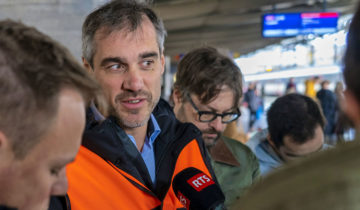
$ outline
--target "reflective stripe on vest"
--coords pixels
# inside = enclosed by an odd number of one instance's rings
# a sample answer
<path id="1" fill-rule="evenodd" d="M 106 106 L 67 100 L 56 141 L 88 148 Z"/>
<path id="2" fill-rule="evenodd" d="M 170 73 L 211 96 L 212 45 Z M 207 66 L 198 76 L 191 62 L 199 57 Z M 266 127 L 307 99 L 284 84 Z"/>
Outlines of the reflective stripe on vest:
<path id="1" fill-rule="evenodd" d="M 160 206 L 161 202 L 158 198 L 151 194 L 149 189 L 131 175 L 121 170 L 111 163 L 106 161 L 85 147 L 81 146 L 75 162 L 68 165 L 67 172 L 69 183 L 69 188 L 68 193 L 70 200 L 72 210 L 107 209 L 105 210 L 130 209 L 142 209 L 146 210 L 155 208 Z M 208 176 L 213 178 L 209 172 L 205 164 L 197 141 L 194 139 L 185 146 L 180 153 L 176 162 L 175 169 L 171 181 L 182 170 L 189 167 L 193 167 L 202 171 Z M 173 190 L 171 185 L 163 201 L 163 210 L 172 210 L 184 207 L 177 198 Z"/>

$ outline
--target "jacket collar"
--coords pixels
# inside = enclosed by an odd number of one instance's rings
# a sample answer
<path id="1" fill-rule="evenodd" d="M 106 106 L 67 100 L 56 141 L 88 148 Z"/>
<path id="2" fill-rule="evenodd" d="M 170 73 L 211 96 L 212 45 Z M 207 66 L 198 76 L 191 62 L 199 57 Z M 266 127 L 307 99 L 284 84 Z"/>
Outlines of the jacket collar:
<path id="1" fill-rule="evenodd" d="M 256 153 L 259 160 L 260 161 L 262 161 L 275 166 L 273 167 L 277 167 L 283 164 L 284 163 L 283 161 L 271 146 L 267 139 L 263 139 L 256 148 L 255 155 Z"/>
<path id="2" fill-rule="evenodd" d="M 153 186 L 145 164 L 135 145 L 131 141 L 125 132 L 117 123 L 115 117 L 111 116 L 107 117 L 104 121 L 98 122 L 95 118 L 94 113 L 89 109 L 87 113 L 87 123 L 85 132 L 83 136 L 83 140 L 82 145 L 89 149 L 104 159 L 110 161 L 117 167 L 136 178 L 156 194 L 160 198 L 164 197 L 170 184 L 171 174 L 169 171 L 173 170 L 174 158 L 179 154 L 181 150 L 187 142 L 197 137 L 201 137 L 201 134 L 196 127 L 191 124 L 182 124 L 177 121 L 170 106 L 164 100 L 160 99 L 158 104 L 152 112 L 158 124 L 161 131 L 154 144 L 156 173 L 156 186 Z M 155 128 L 150 119 L 147 132 L 153 132 Z M 175 147 L 179 149 L 170 149 L 170 145 L 179 143 L 183 146 Z"/>
<path id="3" fill-rule="evenodd" d="M 227 164 L 233 166 L 240 166 L 240 164 L 234 156 L 233 154 L 226 144 L 223 138 L 221 137 L 217 142 L 209 151 L 211 157 L 214 161 Z"/>
<path id="4" fill-rule="evenodd" d="M 115 117 L 110 116 L 103 121 L 99 122 L 94 118 L 94 114 L 92 110 L 88 110 L 87 117 L 87 124 L 86 129 L 83 135 L 82 145 L 89 149 L 107 161 L 109 161 L 122 170 L 130 174 L 151 189 L 153 186 L 144 161 L 143 160 L 135 145 L 131 141 L 128 136 L 123 129 L 120 128 Z"/>

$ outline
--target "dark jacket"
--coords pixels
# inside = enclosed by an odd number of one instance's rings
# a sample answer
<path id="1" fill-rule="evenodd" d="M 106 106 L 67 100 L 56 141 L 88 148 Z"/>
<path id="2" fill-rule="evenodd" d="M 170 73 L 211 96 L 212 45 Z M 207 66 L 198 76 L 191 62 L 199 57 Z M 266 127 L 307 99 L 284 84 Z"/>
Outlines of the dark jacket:
<path id="1" fill-rule="evenodd" d="M 259 106 L 259 97 L 256 95 L 255 90 L 251 89 L 249 89 L 244 95 L 244 102 L 247 102 L 248 103 L 248 107 L 251 112 L 256 112 Z"/>
<path id="2" fill-rule="evenodd" d="M 330 135 L 334 133 L 335 125 L 336 121 L 335 116 L 336 118 L 337 104 L 336 95 L 331 91 L 326 89 L 322 89 L 316 93 L 318 94 L 316 95 L 319 100 L 321 104 L 322 109 L 327 122 L 326 126 L 325 127 L 325 134 Z"/>
<path id="3" fill-rule="evenodd" d="M 127 174 L 151 191 L 150 194 L 154 195 L 158 200 L 162 201 L 171 189 L 170 188 L 171 182 L 174 175 L 175 168 L 178 164 L 178 156 L 189 143 L 196 140 L 202 159 L 202 163 L 205 164 L 211 176 L 215 179 L 214 173 L 211 168 L 210 164 L 210 160 L 206 153 L 206 149 L 202 139 L 200 131 L 193 124 L 188 124 L 180 123 L 175 117 L 170 106 L 165 101 L 161 99 L 155 108 L 153 113 L 162 131 L 154 142 L 156 179 L 155 186 L 153 185 L 145 164 L 135 145 L 131 141 L 125 132 L 118 125 L 114 117 L 110 117 L 100 124 L 91 120 L 91 115 L 88 115 L 87 128 L 84 134 L 82 146 L 91 151 L 112 165 L 116 166 L 123 173 Z M 69 189 L 77 184 L 72 183 L 72 172 L 68 170 L 69 184 Z M 150 119 L 148 129 L 148 133 L 152 133 L 153 127 Z M 70 203 L 78 201 L 72 201 L 71 192 L 70 190 Z M 140 186 L 133 183 L 136 188 Z M 86 189 L 83 194 L 86 196 Z"/>

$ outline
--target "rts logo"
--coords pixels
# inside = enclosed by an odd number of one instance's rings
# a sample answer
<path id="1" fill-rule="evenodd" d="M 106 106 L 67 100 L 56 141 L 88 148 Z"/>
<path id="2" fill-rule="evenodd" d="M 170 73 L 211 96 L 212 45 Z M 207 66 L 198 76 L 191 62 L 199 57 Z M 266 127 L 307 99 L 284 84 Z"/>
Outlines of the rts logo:
<path id="1" fill-rule="evenodd" d="M 184 207 L 186 207 L 186 209 L 189 209 L 190 204 L 190 200 L 185 197 L 179 190 L 177 193 L 177 196 L 179 200 Z"/>
<path id="2" fill-rule="evenodd" d="M 214 181 L 205 174 L 204 173 L 200 173 L 192 177 L 188 180 L 187 181 L 195 190 L 199 192 L 210 185 L 215 184 Z"/>

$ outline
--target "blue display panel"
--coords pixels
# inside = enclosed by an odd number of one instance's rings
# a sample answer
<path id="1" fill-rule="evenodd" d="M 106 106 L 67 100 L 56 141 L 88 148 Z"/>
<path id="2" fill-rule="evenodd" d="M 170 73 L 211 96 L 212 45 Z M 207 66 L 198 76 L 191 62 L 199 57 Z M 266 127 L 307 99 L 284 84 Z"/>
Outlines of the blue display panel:
<path id="1" fill-rule="evenodd" d="M 336 12 L 313 12 L 309 13 L 282 13 L 264 14 L 262 17 L 262 37 L 288 37 L 300 35 L 313 34 L 317 34 L 319 35 L 329 33 L 333 33 L 337 31 L 337 26 L 339 14 Z"/>

